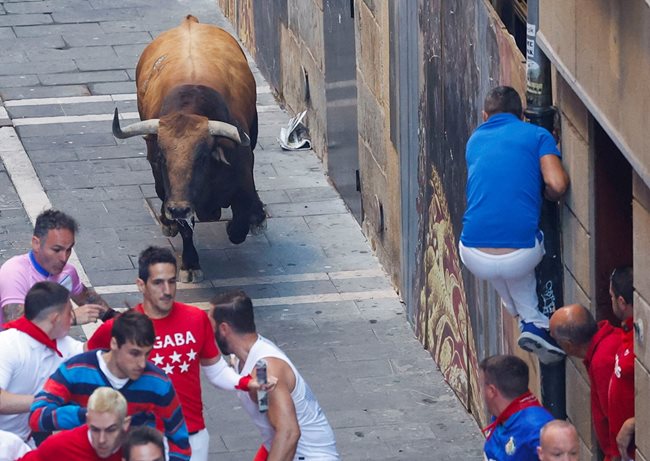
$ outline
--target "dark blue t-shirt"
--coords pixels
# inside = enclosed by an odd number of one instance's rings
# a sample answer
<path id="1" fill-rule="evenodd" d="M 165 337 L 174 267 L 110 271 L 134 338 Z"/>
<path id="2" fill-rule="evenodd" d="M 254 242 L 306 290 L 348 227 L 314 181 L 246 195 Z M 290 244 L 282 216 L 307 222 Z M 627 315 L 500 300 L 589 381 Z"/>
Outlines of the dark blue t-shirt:
<path id="1" fill-rule="evenodd" d="M 468 175 L 466 188 L 467 204 L 461 236 L 462 243 L 468 247 L 514 248 L 533 248 L 538 227 L 542 201 L 543 181 L 539 159 L 546 154 L 561 155 L 551 134 L 544 128 L 524 122 L 510 113 L 499 113 L 492 116 L 475 130 L 467 143 L 466 158 Z"/>

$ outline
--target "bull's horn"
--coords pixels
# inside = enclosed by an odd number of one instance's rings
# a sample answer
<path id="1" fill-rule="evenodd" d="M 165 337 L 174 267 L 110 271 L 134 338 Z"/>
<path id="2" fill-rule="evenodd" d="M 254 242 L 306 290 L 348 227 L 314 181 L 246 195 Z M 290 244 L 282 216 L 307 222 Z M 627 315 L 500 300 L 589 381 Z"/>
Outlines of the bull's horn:
<path id="1" fill-rule="evenodd" d="M 209 133 L 214 136 L 221 136 L 226 137 L 239 144 L 243 146 L 247 146 L 250 145 L 250 140 L 248 136 L 245 132 L 239 130 L 233 125 L 218 121 L 209 120 L 208 125 Z"/>
<path id="2" fill-rule="evenodd" d="M 134 123 L 122 129 L 119 122 L 118 110 L 116 107 L 114 114 L 112 128 L 113 136 L 119 139 L 124 139 L 140 135 L 153 134 L 157 134 L 158 131 L 159 119 L 151 119 Z"/>

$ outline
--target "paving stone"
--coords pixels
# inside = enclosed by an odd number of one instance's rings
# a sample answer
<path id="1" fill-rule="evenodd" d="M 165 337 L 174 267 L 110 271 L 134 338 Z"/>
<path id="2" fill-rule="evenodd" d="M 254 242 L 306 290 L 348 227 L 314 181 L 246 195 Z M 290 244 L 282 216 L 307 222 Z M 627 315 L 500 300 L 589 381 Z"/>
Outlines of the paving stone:
<path id="1" fill-rule="evenodd" d="M 129 79 L 128 75 L 123 70 L 118 70 L 114 71 L 100 71 L 77 73 L 65 73 L 45 75 L 40 75 L 39 78 L 42 84 L 47 85 L 70 84 L 86 83 L 105 82 L 124 81 Z"/>
<path id="2" fill-rule="evenodd" d="M 65 49 L 42 49 L 26 50 L 26 54 L 29 59 L 35 62 L 44 61 L 55 61 L 63 59 L 74 60 L 72 59 L 112 58 L 117 56 L 111 46 L 93 46 L 91 47 L 69 47 Z M 87 81 L 91 82 L 94 80 L 89 80 Z"/>
<path id="3" fill-rule="evenodd" d="M 30 26 L 20 26 L 14 27 L 15 35 L 18 37 L 27 37 L 48 36 L 52 35 L 59 36 L 70 33 L 91 34 L 99 33 L 102 31 L 98 24 L 91 23 L 89 24 L 59 24 Z"/>
<path id="4" fill-rule="evenodd" d="M 60 23 L 78 23 L 112 21 L 130 19 L 141 16 L 139 8 L 107 8 L 105 9 L 95 9 L 91 11 L 85 10 L 69 9 L 53 12 L 51 15 L 55 22 Z"/>
<path id="5" fill-rule="evenodd" d="M 14 208 L 21 209 L 22 203 L 17 193 L 16 193 L 12 183 L 6 171 L 2 171 L 0 174 L 0 210 Z"/>
<path id="6" fill-rule="evenodd" d="M 91 95 L 87 85 L 64 85 L 49 87 L 36 86 L 36 87 L 30 85 L 29 87 L 13 87 L 6 88 L 0 87 L 0 96 L 4 101 L 31 98 L 43 98 L 60 97 L 83 96 Z"/>
<path id="7" fill-rule="evenodd" d="M 3 40 L 3 42 L 6 40 L 10 40 L 16 37 L 15 36 L 15 35 L 12 28 L 10 27 L 0 27 L 0 40 Z"/>
<path id="8" fill-rule="evenodd" d="M 129 45 L 141 43 L 148 43 L 152 41 L 152 38 L 148 32 L 121 32 L 118 33 L 84 34 L 67 34 L 63 35 L 63 38 L 68 45 L 74 47 L 83 47 L 109 45 Z"/>
<path id="9" fill-rule="evenodd" d="M 135 72 L 135 67 L 137 63 L 134 59 L 119 57 L 108 56 L 104 58 L 83 59 L 79 58 L 75 59 L 75 62 L 79 70 L 83 72 L 90 71 L 113 70 L 125 70 L 129 76 Z"/>
<path id="10" fill-rule="evenodd" d="M 13 26 L 26 26 L 31 25 L 52 24 L 53 21 L 51 15 L 47 14 L 9 14 L 0 16 L 0 27 Z"/>
<path id="11" fill-rule="evenodd" d="M 48 117 L 61 116 L 65 115 L 62 107 L 58 104 L 50 104 L 52 105 L 29 106 L 12 106 L 7 108 L 8 113 L 12 119 L 39 117 Z"/>
<path id="12" fill-rule="evenodd" d="M 39 83 L 39 78 L 35 75 L 13 75 L 9 76 L 0 76 L 0 87 L 22 87 L 35 85 Z M 9 99 L 6 98 L 3 95 L 3 99 Z"/>
<path id="13" fill-rule="evenodd" d="M 14 63 L 9 63 L 0 67 L 0 75 L 13 75 L 36 74 L 42 74 L 62 72 L 69 72 L 77 70 L 77 65 L 71 60 L 64 60 L 49 62 L 35 59 L 30 62 Z"/>
<path id="14" fill-rule="evenodd" d="M 121 94 L 134 93 L 136 89 L 134 82 L 110 82 L 108 83 L 93 83 L 89 84 L 90 92 L 94 95 Z"/>
<path id="15" fill-rule="evenodd" d="M 4 4 L 5 10 L 9 13 L 25 14 L 32 13 L 50 13 L 54 11 L 69 8 L 89 10 L 93 9 L 87 0 L 46 0 L 44 1 L 29 1 L 7 2 Z"/>
<path id="16" fill-rule="evenodd" d="M 6 37 L 3 41 L 3 45 L 7 49 L 29 50 L 34 49 L 51 49 L 64 47 L 66 44 L 60 36 L 52 36 L 45 40 L 41 37 L 22 37 L 19 39 Z M 2 38 L 2 32 L 3 28 L 0 28 L 0 38 Z M 11 35 L 14 37 L 13 32 Z"/>
<path id="17" fill-rule="evenodd" d="M 23 139 L 23 144 L 26 150 L 37 149 L 56 148 L 57 146 L 78 147 L 83 147 L 112 146 L 116 145 L 112 134 L 91 133 L 89 134 L 66 135 L 54 136 L 44 138 L 36 137 Z"/>

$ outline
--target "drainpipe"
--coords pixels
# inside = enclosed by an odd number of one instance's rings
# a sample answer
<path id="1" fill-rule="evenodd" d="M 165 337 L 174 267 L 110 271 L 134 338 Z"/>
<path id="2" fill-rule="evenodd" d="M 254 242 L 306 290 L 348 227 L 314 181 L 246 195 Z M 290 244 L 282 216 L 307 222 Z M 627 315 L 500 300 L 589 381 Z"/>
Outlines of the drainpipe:
<path id="1" fill-rule="evenodd" d="M 551 77 L 550 61 L 541 51 L 536 41 L 536 35 L 539 28 L 539 0 L 528 0 L 527 27 L 527 50 L 526 107 L 524 114 L 530 123 L 544 127 L 552 133 L 556 111 L 552 104 Z M 563 305 L 563 266 L 561 258 L 561 249 L 559 207 L 558 203 L 543 199 L 540 227 L 544 234 L 545 256 L 536 270 L 539 308 L 545 315 L 550 316 L 555 310 Z M 542 404 L 558 419 L 566 419 L 565 359 L 556 364 L 550 365 L 540 363 Z"/>

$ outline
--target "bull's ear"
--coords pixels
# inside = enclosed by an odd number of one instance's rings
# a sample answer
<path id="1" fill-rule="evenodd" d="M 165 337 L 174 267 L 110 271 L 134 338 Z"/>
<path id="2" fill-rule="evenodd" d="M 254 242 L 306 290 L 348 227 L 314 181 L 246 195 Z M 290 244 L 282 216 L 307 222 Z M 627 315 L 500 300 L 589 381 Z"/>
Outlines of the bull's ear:
<path id="1" fill-rule="evenodd" d="M 217 143 L 215 147 L 212 151 L 211 154 L 214 159 L 219 162 L 221 162 L 227 165 L 231 165 L 230 164 L 226 158 L 225 155 L 223 148 Z"/>

